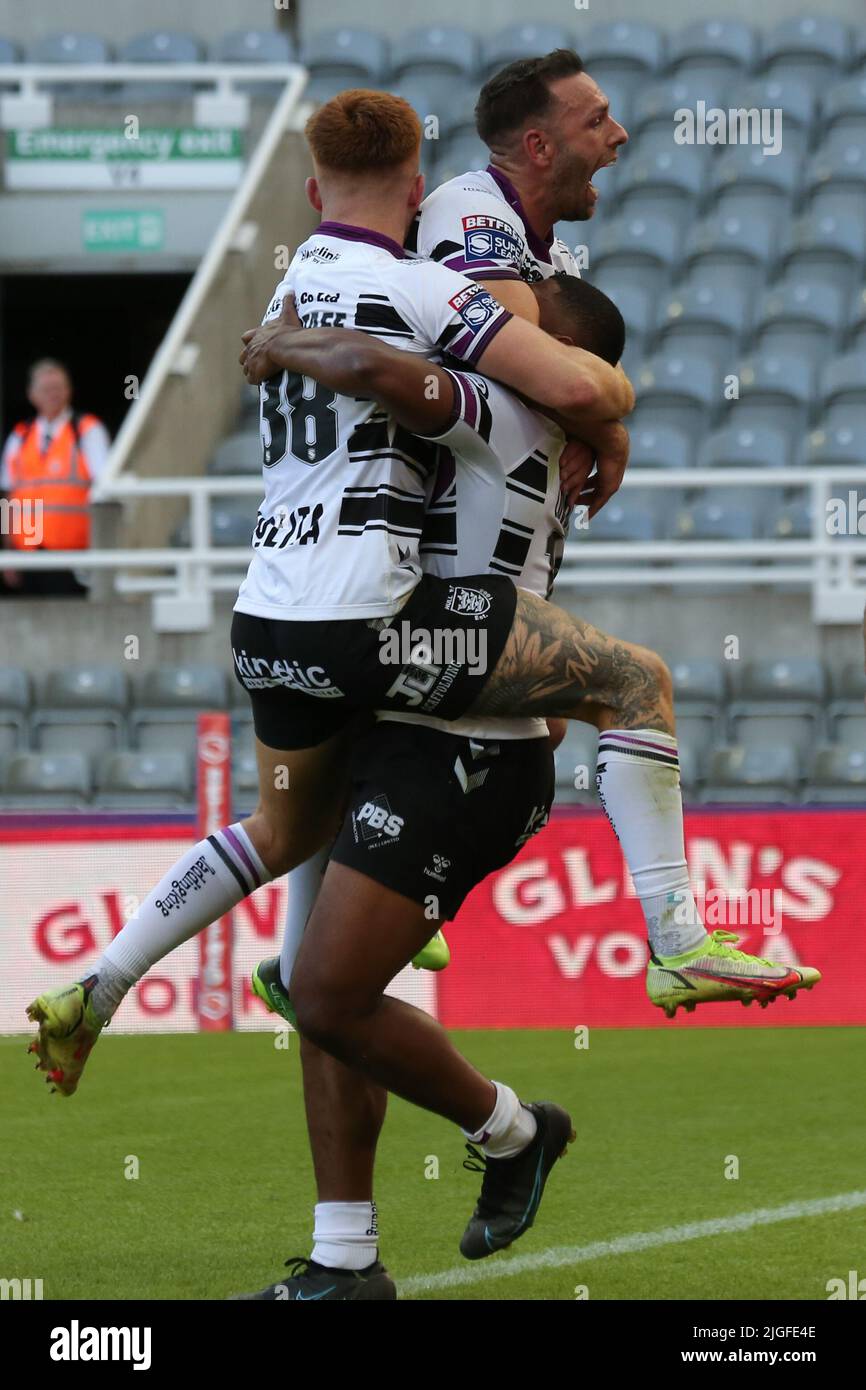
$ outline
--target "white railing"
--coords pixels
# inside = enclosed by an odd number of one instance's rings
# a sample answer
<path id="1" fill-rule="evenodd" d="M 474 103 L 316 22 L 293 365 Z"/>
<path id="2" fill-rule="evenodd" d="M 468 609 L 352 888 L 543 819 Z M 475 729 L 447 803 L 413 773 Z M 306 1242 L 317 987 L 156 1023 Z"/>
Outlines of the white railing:
<path id="1" fill-rule="evenodd" d="M 742 469 L 633 470 L 624 483 L 624 492 L 633 488 L 804 487 L 811 491 L 813 536 L 802 540 L 689 541 L 685 540 L 596 542 L 589 539 L 568 541 L 558 582 L 558 589 L 600 590 L 671 585 L 681 588 L 711 584 L 727 589 L 792 583 L 812 589 L 814 621 L 826 623 L 860 622 L 866 602 L 866 535 L 838 537 L 828 534 L 825 523 L 827 500 L 864 481 L 863 469 L 848 467 L 817 472 L 803 468 L 755 471 Z M 170 548 L 76 552 L 2 551 L 0 568 L 116 571 L 115 587 L 118 594 L 145 594 L 192 607 L 187 611 L 188 631 L 206 627 L 212 615 L 209 599 L 216 593 L 234 593 L 249 563 L 251 548 L 219 547 L 212 544 L 211 517 L 213 503 L 221 497 L 250 495 L 250 532 L 253 525 L 253 502 L 263 495 L 259 477 L 146 479 L 125 475 L 102 487 L 101 500 L 116 502 L 158 497 L 185 498 L 189 505 L 189 545 Z M 157 570 L 157 574 L 130 574 L 142 570 Z"/>

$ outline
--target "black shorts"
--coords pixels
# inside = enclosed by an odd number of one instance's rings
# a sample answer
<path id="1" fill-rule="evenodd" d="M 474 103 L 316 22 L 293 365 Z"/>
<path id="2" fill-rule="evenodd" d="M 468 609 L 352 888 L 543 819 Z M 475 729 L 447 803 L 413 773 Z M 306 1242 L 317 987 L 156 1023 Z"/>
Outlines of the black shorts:
<path id="1" fill-rule="evenodd" d="M 333 860 L 356 870 L 409 899 L 425 905 L 433 898 L 432 915 L 443 921 L 452 919 L 471 890 L 490 873 L 510 862 L 524 843 L 547 822 L 554 795 L 554 764 L 549 739 L 482 741 L 402 722 L 380 721 L 353 748 L 348 808 L 331 854 Z"/>
<path id="2" fill-rule="evenodd" d="M 460 718 L 474 705 L 503 652 L 514 618 L 518 592 L 509 578 L 484 574 L 451 580 L 425 574 L 398 615 L 388 618 L 319 621 L 284 621 L 234 612 L 231 635 L 235 675 L 250 695 L 256 736 L 265 746 L 278 750 L 312 747 L 325 742 L 361 712 L 377 710 L 410 711 L 449 720 Z"/>

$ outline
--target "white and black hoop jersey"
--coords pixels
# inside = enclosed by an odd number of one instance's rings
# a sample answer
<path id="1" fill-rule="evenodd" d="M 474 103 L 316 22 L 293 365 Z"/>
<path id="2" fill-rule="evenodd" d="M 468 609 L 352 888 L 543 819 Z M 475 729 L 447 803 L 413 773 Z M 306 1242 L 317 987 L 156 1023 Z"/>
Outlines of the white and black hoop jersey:
<path id="1" fill-rule="evenodd" d="M 396 614 L 421 576 L 419 549 L 430 482 L 436 466 L 438 447 L 399 428 L 373 400 L 342 397 L 308 378 L 283 371 L 260 387 L 264 493 L 253 538 L 253 557 L 235 605 L 237 611 L 261 617 L 299 620 L 362 619 Z M 445 353 L 473 366 L 511 316 L 483 288 L 443 266 L 407 256 L 400 245 L 379 234 L 335 223 L 323 223 L 296 253 L 265 314 L 264 323 L 279 316 L 285 295 L 293 292 L 299 316 L 307 327 L 347 327 L 376 336 L 400 349 L 430 357 Z"/>
<path id="2" fill-rule="evenodd" d="M 509 389 L 476 374 L 450 370 L 455 392 L 454 424 L 438 439 L 443 451 L 427 511 L 420 553 L 425 572 L 448 578 L 485 573 L 509 576 L 516 586 L 549 598 L 561 562 L 572 509 L 560 484 L 559 459 L 566 440 L 559 428 L 543 415 L 530 409 Z M 518 739 L 548 736 L 544 719 L 467 718 L 446 722 L 430 717 L 385 713 L 378 717 L 420 723 L 468 737 Z"/>
<path id="3" fill-rule="evenodd" d="M 500 171 L 490 166 L 486 170 L 469 172 L 446 182 L 433 191 L 423 202 L 407 244 L 418 253 L 474 280 L 519 279 L 532 283 L 561 271 L 579 277 L 579 268 L 573 255 L 562 241 L 552 236 L 546 240 L 539 237 L 529 224 L 516 189 Z"/>

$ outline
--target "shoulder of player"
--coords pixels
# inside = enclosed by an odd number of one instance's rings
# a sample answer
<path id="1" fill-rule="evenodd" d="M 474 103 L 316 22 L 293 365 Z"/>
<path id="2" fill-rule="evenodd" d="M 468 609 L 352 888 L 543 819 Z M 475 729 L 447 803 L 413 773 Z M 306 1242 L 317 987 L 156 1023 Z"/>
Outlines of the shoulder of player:
<path id="1" fill-rule="evenodd" d="M 489 216 L 495 211 L 500 220 L 508 223 L 525 235 L 526 230 L 524 222 L 518 213 L 506 200 L 498 187 L 486 171 L 472 171 L 457 176 L 441 184 L 426 197 L 420 209 L 422 215 L 427 211 L 440 210 L 451 203 L 465 206 L 467 214 L 471 215 L 473 202 L 477 205 L 477 211 Z"/>

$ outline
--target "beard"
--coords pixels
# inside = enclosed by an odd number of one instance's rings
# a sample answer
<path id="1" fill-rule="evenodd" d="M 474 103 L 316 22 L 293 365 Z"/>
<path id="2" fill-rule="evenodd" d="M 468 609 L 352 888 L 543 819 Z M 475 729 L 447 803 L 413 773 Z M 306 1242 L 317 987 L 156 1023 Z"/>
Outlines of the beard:
<path id="1" fill-rule="evenodd" d="M 569 221 L 588 220 L 593 214 L 597 195 L 591 185 L 592 166 L 583 157 L 568 155 L 559 160 L 554 172 L 555 185 L 560 192 L 558 220 Z"/>

